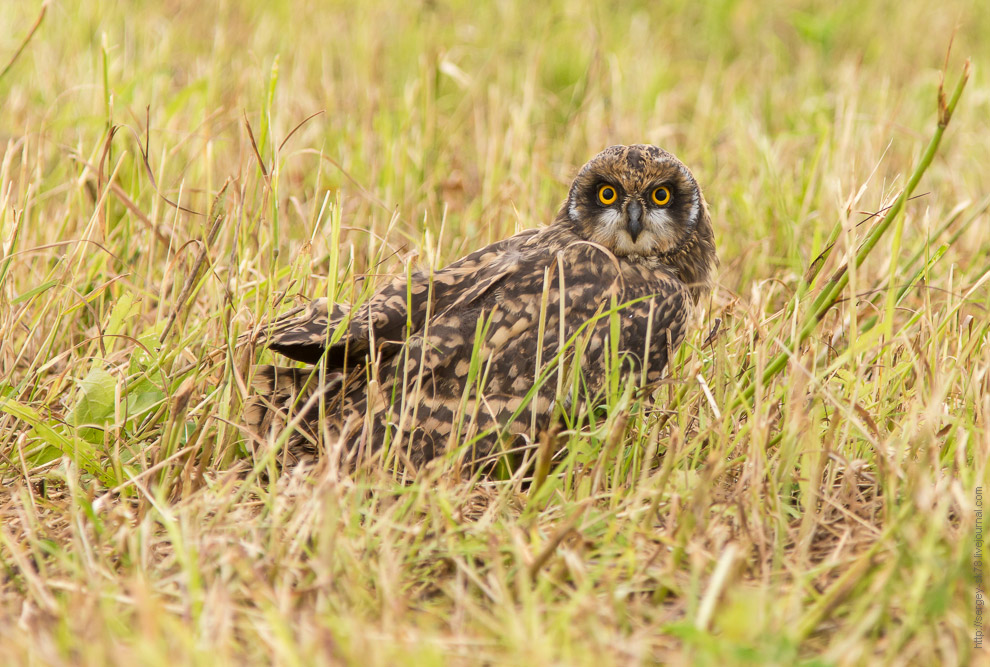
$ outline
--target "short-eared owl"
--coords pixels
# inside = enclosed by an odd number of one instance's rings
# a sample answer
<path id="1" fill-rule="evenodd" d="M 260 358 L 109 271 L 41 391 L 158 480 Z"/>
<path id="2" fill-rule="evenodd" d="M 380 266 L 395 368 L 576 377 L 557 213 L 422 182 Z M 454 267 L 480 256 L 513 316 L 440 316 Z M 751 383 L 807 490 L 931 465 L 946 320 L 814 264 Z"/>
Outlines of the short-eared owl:
<path id="1" fill-rule="evenodd" d="M 651 145 L 611 146 L 588 162 L 573 181 L 566 201 L 550 226 L 527 230 L 476 251 L 442 269 L 400 277 L 355 308 L 320 300 L 290 312 L 269 326 L 266 335 L 270 348 L 292 359 L 314 365 L 308 368 L 259 366 L 253 380 L 260 393 L 247 405 L 246 422 L 262 440 L 291 427 L 285 451 L 290 459 L 342 444 L 345 455 L 364 456 L 395 447 L 404 461 L 418 466 L 448 452 L 464 453 L 470 462 L 481 461 L 508 440 L 536 442 L 563 410 L 593 405 L 614 371 L 650 384 L 660 380 L 671 352 L 682 341 L 693 305 L 709 290 L 717 261 L 709 210 L 692 172 L 670 153 Z"/>

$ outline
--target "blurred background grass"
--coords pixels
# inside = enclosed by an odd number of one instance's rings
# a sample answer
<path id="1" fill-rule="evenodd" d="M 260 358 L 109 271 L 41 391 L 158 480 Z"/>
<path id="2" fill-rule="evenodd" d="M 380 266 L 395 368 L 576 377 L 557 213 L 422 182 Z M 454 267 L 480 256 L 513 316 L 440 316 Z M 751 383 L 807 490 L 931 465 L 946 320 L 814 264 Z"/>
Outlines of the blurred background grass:
<path id="1" fill-rule="evenodd" d="M 111 120 L 144 135 L 145 107 L 150 107 L 153 159 L 166 160 L 162 186 L 173 194 L 184 181 L 189 203 L 206 210 L 210 187 L 245 168 L 242 112 L 267 136 L 262 120 L 271 107 L 270 134 L 283 139 L 307 115 L 325 111 L 296 134 L 281 156 L 281 195 L 304 204 L 348 183 L 333 167 L 320 170 L 315 150 L 331 157 L 389 208 L 384 211 L 347 191 L 355 220 L 381 228 L 395 206 L 408 235 L 437 224 L 448 205 L 451 253 L 551 218 L 576 167 L 605 145 L 643 140 L 674 151 L 697 172 L 721 221 L 719 241 L 731 285 L 766 277 L 759 262 L 730 261 L 746 254 L 797 270 L 809 259 L 809 239 L 866 180 L 890 144 L 862 207 L 876 206 L 923 144 L 946 48 L 955 33 L 956 54 L 982 61 L 990 19 L 972 3 L 621 3 L 609 8 L 591 3 L 366 3 L 103 3 L 53 4 L 44 29 L 3 85 L 5 137 L 40 135 L 46 177 L 61 181 L 69 174 L 64 149 L 92 153 L 108 121 L 103 62 L 113 100 Z M 977 67 L 975 91 L 966 97 L 950 155 L 939 162 L 930 184 L 940 198 L 980 197 L 986 187 L 984 170 L 976 168 L 986 151 L 984 73 Z M 7 5 L 3 52 L 11 54 L 38 12 L 36 3 Z M 310 230 L 289 206 L 281 240 L 308 238 Z M 270 73 L 277 58 L 278 84 L 268 104 Z M 120 177 L 138 180 L 141 171 L 131 161 Z M 823 181 L 819 172 L 835 174 L 841 181 Z M 815 164 L 819 153 L 836 164 Z M 472 230 L 469 244 L 456 231 Z"/>
<path id="2" fill-rule="evenodd" d="M 407 2 L 247 2 L 52 2 L 26 50 L 0 81 L 0 225 L 6 262 L 0 290 L 0 386 L 7 401 L 0 423 L 3 598 L 0 620 L 11 658 L 92 662 L 208 660 L 611 663 L 756 660 L 784 664 L 823 651 L 823 663 L 967 661 L 972 617 L 970 503 L 990 457 L 986 287 L 960 299 L 987 272 L 990 129 L 990 14 L 976 2 Z M 236 444 L 238 353 L 226 349 L 235 334 L 269 315 L 277 293 L 319 294 L 331 280 L 398 271 L 403 261 L 444 264 L 481 245 L 551 220 L 577 167 L 608 144 L 646 142 L 671 150 L 693 169 L 712 207 L 722 268 L 700 332 L 682 355 L 681 381 L 702 372 L 723 408 L 739 367 L 763 364 L 788 329 L 778 310 L 838 223 L 837 258 L 864 238 L 856 223 L 893 200 L 934 129 L 936 93 L 950 40 L 949 79 L 972 57 L 975 72 L 944 143 L 907 212 L 900 257 L 884 242 L 852 279 L 853 293 L 883 288 L 892 264 L 899 285 L 918 268 L 899 265 L 918 249 L 925 259 L 952 234 L 953 241 L 898 310 L 890 343 L 855 348 L 856 322 L 875 313 L 866 295 L 842 305 L 802 358 L 814 379 L 796 371 L 759 394 L 752 412 L 717 415 L 694 383 L 670 429 L 641 435 L 657 449 L 682 453 L 635 484 L 566 488 L 542 512 L 518 514 L 519 494 L 499 489 L 479 524 L 454 521 L 476 487 L 404 488 L 382 478 L 362 487 L 255 481 L 231 495 L 231 480 L 145 492 L 136 508 L 103 500 L 103 519 L 91 503 L 110 488 L 195 443 L 200 472 L 211 481 L 244 453 Z M 203 217 L 175 209 L 155 193 L 203 214 L 228 178 L 228 220 L 209 250 L 210 267 L 164 347 L 157 342 L 209 228 Z M 10 60 L 37 17 L 42 3 L 0 0 L 0 65 Z M 564 545 L 553 576 L 530 583 L 527 564 L 591 500 L 606 518 L 587 519 Z M 62 436 L 93 444 L 89 464 L 61 460 Z M 699 344 L 718 316 L 723 322 L 719 344 L 706 353 Z M 704 611 L 702 595 L 714 589 L 719 611 Z M 219 351 L 226 365 L 206 370 L 203 359 Z M 92 421 L 107 427 L 95 433 L 64 426 Z M 854 471 L 870 493 L 840 483 Z M 154 454 L 121 457 L 130 442 Z M 172 480 L 192 480 L 179 458 Z M 175 400 L 185 379 L 190 404 Z M 126 423 L 120 406 L 144 416 Z M 728 500 L 711 490 L 729 483 Z M 642 517 L 660 508 L 656 526 Z"/>

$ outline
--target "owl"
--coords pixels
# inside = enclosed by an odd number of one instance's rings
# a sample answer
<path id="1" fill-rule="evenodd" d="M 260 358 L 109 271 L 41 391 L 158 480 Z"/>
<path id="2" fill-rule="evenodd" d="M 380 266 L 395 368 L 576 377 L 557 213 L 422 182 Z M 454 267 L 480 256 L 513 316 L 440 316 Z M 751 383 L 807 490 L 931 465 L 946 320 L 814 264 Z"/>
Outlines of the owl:
<path id="1" fill-rule="evenodd" d="M 593 409 L 602 399 L 611 378 L 650 385 L 661 379 L 672 353 L 683 339 L 695 304 L 710 290 L 717 259 L 709 208 L 691 171 L 672 154 L 650 144 L 607 147 L 581 168 L 552 224 L 524 231 L 476 251 L 436 271 L 409 271 L 354 308 L 320 299 L 292 311 L 270 324 L 264 336 L 270 349 L 310 367 L 258 366 L 253 382 L 259 393 L 246 404 L 245 421 L 262 442 L 287 444 L 281 452 L 289 462 L 337 447 L 351 463 L 391 451 L 414 469 L 447 454 L 480 466 L 509 448 L 536 442 L 576 409 Z"/>

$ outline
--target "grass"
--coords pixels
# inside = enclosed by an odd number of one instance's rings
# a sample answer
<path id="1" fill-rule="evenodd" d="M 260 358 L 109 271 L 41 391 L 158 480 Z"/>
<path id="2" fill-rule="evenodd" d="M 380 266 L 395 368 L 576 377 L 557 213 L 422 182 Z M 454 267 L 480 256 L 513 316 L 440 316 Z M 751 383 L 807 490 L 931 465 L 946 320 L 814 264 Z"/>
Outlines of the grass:
<path id="1" fill-rule="evenodd" d="M 990 455 L 990 181 L 989 14 L 967 1 L 855 3 L 591 3 L 274 3 L 250 1 L 212 3 L 6 3 L 0 40 L 0 653 L 3 663 L 558 664 L 968 664 L 988 657 L 973 646 L 976 583 L 989 560 L 975 545 L 977 489 L 985 493 Z M 718 283 L 657 396 L 644 401 L 615 390 L 609 410 L 568 439 L 567 454 L 532 492 L 518 479 L 465 482 L 441 467 L 409 480 L 383 467 L 341 477 L 327 470 L 279 472 L 237 429 L 250 366 L 272 354 L 235 345 L 239 335 L 298 301 L 321 294 L 353 299 L 410 263 L 440 266 L 483 244 L 551 220 L 577 167 L 605 145 L 642 141 L 662 145 L 692 167 L 712 206 L 721 265 Z M 924 152 L 938 130 L 940 71 L 950 97 L 968 56 L 975 68 L 937 150 Z M 912 189 L 898 216 L 874 217 Z"/>

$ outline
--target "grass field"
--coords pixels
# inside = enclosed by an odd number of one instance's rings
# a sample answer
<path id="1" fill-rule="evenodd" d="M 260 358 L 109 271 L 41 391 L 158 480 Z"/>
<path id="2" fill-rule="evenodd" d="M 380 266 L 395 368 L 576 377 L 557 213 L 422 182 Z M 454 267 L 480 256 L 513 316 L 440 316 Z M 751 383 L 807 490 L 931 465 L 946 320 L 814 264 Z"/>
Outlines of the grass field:
<path id="1" fill-rule="evenodd" d="M 0 1 L 0 623 L 1 664 L 708 664 L 971 664 L 990 658 L 976 643 L 978 577 L 990 564 L 976 539 L 990 456 L 990 14 L 976 2 L 629 2 L 149 2 Z M 328 469 L 281 471 L 237 429 L 249 367 L 274 355 L 236 343 L 239 334 L 310 296 L 357 292 L 407 265 L 442 265 L 487 242 L 551 221 L 578 166 L 608 144 L 638 142 L 665 146 L 693 169 L 711 204 L 721 265 L 717 283 L 659 393 L 640 401 L 618 392 L 603 419 L 568 438 L 567 454 L 537 490 L 521 479 L 461 481 L 441 465 L 412 478 L 382 467 L 345 476 Z M 973 71 L 931 162 L 922 158 L 938 128 L 940 75 L 950 99 L 969 57 Z M 922 177 L 898 217 L 869 216 L 893 205 L 914 174 Z M 833 287 L 837 303 L 814 324 Z"/>

